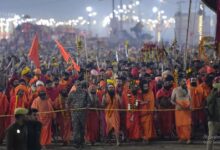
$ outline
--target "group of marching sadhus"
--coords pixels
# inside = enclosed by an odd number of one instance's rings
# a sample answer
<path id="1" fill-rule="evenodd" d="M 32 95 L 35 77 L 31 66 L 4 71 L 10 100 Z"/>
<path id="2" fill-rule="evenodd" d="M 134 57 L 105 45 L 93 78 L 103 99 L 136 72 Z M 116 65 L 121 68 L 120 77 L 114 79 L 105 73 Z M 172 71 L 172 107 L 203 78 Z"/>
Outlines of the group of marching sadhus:
<path id="1" fill-rule="evenodd" d="M 128 141 L 136 141 L 143 140 L 146 144 L 151 140 L 158 138 L 172 139 L 176 134 L 180 142 L 190 143 L 196 129 L 201 126 L 204 134 L 207 134 L 207 119 L 205 111 L 206 100 L 212 90 L 213 77 L 217 77 L 212 73 L 207 75 L 201 79 L 195 76 L 190 78 L 185 78 L 179 79 L 179 83 L 174 82 L 174 77 L 170 71 L 166 71 L 159 77 L 152 77 L 152 73 L 147 70 L 135 68 L 131 68 L 126 75 L 119 75 L 115 77 L 114 72 L 112 68 L 102 69 L 98 75 L 94 74 L 94 70 L 86 74 L 83 81 L 78 81 L 78 74 L 66 70 L 59 78 L 44 75 L 40 69 L 31 70 L 26 66 L 19 75 L 13 76 L 9 81 L 7 89 L 1 88 L 0 97 L 0 143 L 2 143 L 8 127 L 15 121 L 14 112 L 16 108 L 21 108 L 34 109 L 38 111 L 37 118 L 42 125 L 40 140 L 40 144 L 44 147 L 51 144 L 52 138 L 58 130 L 64 145 L 68 145 L 73 140 L 75 147 L 81 147 L 85 142 L 93 144 L 98 141 L 102 141 L 109 138 L 114 135 L 117 145 L 120 145 L 121 138 Z M 2 115 L 12 115 L 3 118 Z M 220 83 L 220 80 L 215 81 Z M 56 129 L 53 125 L 56 124 Z M 31 71 L 33 75 L 30 75 Z"/>

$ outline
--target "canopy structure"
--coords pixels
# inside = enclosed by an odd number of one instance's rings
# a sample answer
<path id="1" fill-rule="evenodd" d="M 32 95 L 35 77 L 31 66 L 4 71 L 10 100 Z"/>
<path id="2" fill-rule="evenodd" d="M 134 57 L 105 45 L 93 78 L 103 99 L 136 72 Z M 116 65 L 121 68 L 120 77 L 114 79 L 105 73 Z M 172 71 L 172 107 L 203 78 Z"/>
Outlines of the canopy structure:
<path id="1" fill-rule="evenodd" d="M 217 11 L 217 8 L 218 0 L 202 0 L 207 7 L 208 7 L 215 12 Z"/>

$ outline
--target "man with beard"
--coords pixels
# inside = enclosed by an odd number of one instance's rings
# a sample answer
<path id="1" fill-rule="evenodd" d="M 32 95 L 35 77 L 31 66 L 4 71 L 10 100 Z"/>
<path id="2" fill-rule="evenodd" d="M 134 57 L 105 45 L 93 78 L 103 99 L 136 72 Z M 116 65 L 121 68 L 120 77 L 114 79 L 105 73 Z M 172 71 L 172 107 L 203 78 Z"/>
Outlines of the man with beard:
<path id="1" fill-rule="evenodd" d="M 53 103 L 55 100 L 59 95 L 59 91 L 56 87 L 55 89 L 53 83 L 51 80 L 47 80 L 45 85 L 46 87 L 46 92 Z"/>
<path id="2" fill-rule="evenodd" d="M 32 105 L 31 107 L 32 109 L 36 109 L 38 110 L 40 114 L 38 116 L 38 120 L 42 123 L 41 140 L 41 144 L 44 150 L 45 148 L 46 150 L 46 146 L 50 144 L 51 144 L 52 134 L 51 130 L 52 126 L 52 121 L 55 117 L 56 114 L 54 113 L 41 113 L 44 112 L 52 112 L 53 110 L 52 104 L 51 100 L 46 93 L 46 88 L 43 86 L 41 86 L 37 88 L 38 93 L 38 97 L 34 100 Z"/>
<path id="3" fill-rule="evenodd" d="M 61 111 L 63 112 L 58 112 L 56 116 L 57 125 L 59 126 L 60 132 L 60 136 L 62 137 L 63 141 L 63 146 L 65 146 L 69 144 L 71 139 L 71 115 L 70 111 Z M 55 100 L 54 105 L 54 109 L 59 110 L 65 110 L 67 109 L 65 104 L 67 103 L 68 93 L 66 89 L 62 89 L 64 90 L 61 90 L 59 95 Z"/>
<path id="4" fill-rule="evenodd" d="M 141 136 L 140 133 L 140 112 L 136 111 L 132 111 L 138 109 L 139 109 L 139 104 L 141 96 L 139 86 L 135 83 L 131 81 L 128 89 L 127 87 L 123 92 L 123 100 L 125 104 L 126 109 L 128 110 L 126 113 L 126 129 L 127 133 L 126 133 L 128 140 L 139 140 Z"/>
<path id="5" fill-rule="evenodd" d="M 171 100 L 172 89 L 172 85 L 171 80 L 170 81 L 168 77 L 164 80 L 163 88 L 158 91 L 156 95 L 156 99 L 157 99 L 156 103 L 157 107 L 159 110 L 170 109 L 174 109 L 174 105 L 172 105 Z M 174 112 L 172 111 L 160 111 L 162 112 L 158 112 L 159 124 L 160 133 L 162 138 L 168 136 L 170 139 L 174 133 L 175 126 L 174 125 L 174 120 L 175 122 L 174 116 Z"/>
<path id="6" fill-rule="evenodd" d="M 210 93 L 211 93 L 212 87 L 212 82 L 214 78 L 215 77 L 211 74 L 210 74 L 206 75 L 206 76 L 203 82 L 203 84 L 202 82 L 199 86 L 199 89 L 202 94 L 203 100 L 206 100 Z"/>
<path id="7" fill-rule="evenodd" d="M 91 143 L 93 146 L 94 144 L 98 139 L 99 135 L 99 114 L 98 110 L 89 110 L 87 111 L 86 124 L 86 133 L 85 137 L 86 141 Z M 95 85 L 91 85 L 89 88 L 89 95 L 91 102 L 91 103 L 90 107 L 93 108 L 99 108 L 99 102 L 96 90 L 97 90 L 96 86 Z"/>
<path id="8" fill-rule="evenodd" d="M 142 99 L 140 101 L 140 106 L 141 110 L 147 110 L 140 113 L 141 130 L 143 140 L 148 143 L 149 141 L 149 140 L 153 139 L 156 135 L 155 129 L 154 126 L 154 112 L 153 112 L 155 108 L 155 100 L 153 91 L 151 90 L 149 86 L 149 82 L 145 81 L 144 80 L 141 84 L 142 95 Z"/>
<path id="9" fill-rule="evenodd" d="M 116 92 L 120 98 L 120 109 L 125 109 L 126 107 L 122 97 L 122 94 L 125 89 L 125 82 L 126 78 L 124 77 L 118 77 L 117 81 Z M 126 130 L 126 113 L 127 112 L 123 111 L 118 112 L 120 113 L 120 129 L 122 136 L 122 140 L 126 139 L 125 138 Z"/>
<path id="10" fill-rule="evenodd" d="M 81 84 L 76 84 L 75 86 L 76 90 L 72 92 L 70 92 L 67 103 L 69 108 L 71 109 L 75 109 L 78 111 L 73 111 L 72 114 L 73 132 L 73 138 L 74 146 L 77 148 L 83 147 L 84 141 L 85 132 L 86 116 L 86 112 L 85 108 L 89 107 L 90 103 L 90 98 L 87 91 L 87 83 L 84 81 L 82 81 Z M 82 109 L 84 110 L 79 110 Z"/>
<path id="11" fill-rule="evenodd" d="M 199 90 L 199 86 L 197 85 L 198 81 L 197 83 L 197 78 L 191 78 L 190 81 L 190 86 L 188 88 L 190 94 L 191 100 L 191 107 L 193 111 L 192 114 L 192 121 L 193 133 L 195 133 L 195 130 L 200 127 L 201 124 L 202 126 L 206 123 L 205 120 L 205 114 L 203 109 L 204 109 L 205 104 L 205 100 L 203 99 L 201 90 Z"/>
<path id="12" fill-rule="evenodd" d="M 26 89 L 26 86 L 22 85 L 18 85 L 15 89 L 15 94 L 17 95 L 15 95 L 11 98 L 10 103 L 9 113 L 12 114 L 13 114 L 15 109 L 18 108 L 27 108 L 28 106 L 28 98 L 25 93 Z M 11 117 L 11 124 L 14 120 L 14 117 Z"/>
<path id="13" fill-rule="evenodd" d="M 117 146 L 121 145 L 120 144 L 119 140 L 120 122 L 120 116 L 118 111 L 114 110 L 115 109 L 119 109 L 120 107 L 120 100 L 119 96 L 115 93 L 115 88 L 113 84 L 108 84 L 107 91 L 107 93 L 103 96 L 102 105 L 105 109 L 106 108 L 105 112 L 106 126 L 106 131 L 108 135 L 109 135 L 112 130 L 114 130 L 116 138 Z"/>
<path id="14" fill-rule="evenodd" d="M 182 142 L 183 140 L 187 140 L 187 144 L 191 143 L 190 138 L 191 140 L 191 111 L 190 104 L 191 98 L 189 93 L 187 89 L 186 80 L 187 79 L 181 79 L 180 84 L 180 86 L 174 89 L 172 93 L 171 100 L 171 101 L 176 107 L 175 115 L 176 123 L 176 129 L 179 140 L 179 142 Z"/>

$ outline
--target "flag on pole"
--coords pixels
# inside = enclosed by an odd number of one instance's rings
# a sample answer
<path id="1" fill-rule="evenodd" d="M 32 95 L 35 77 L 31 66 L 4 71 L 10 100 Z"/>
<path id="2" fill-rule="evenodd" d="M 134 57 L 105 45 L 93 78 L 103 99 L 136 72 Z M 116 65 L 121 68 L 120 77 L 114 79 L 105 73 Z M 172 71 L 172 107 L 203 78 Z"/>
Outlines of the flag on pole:
<path id="1" fill-rule="evenodd" d="M 71 56 L 71 62 L 75 70 L 79 72 L 80 71 L 80 67 Z"/>
<path id="2" fill-rule="evenodd" d="M 39 47 L 39 43 L 38 36 L 37 33 L 34 37 L 33 41 L 32 42 L 32 46 L 31 47 L 28 55 L 31 60 L 32 60 L 36 67 L 36 68 L 40 68 L 39 51 L 38 53 Z"/>
<path id="3" fill-rule="evenodd" d="M 58 47 L 61 54 L 66 62 L 68 63 L 70 58 L 70 55 L 65 49 L 59 41 L 55 40 L 56 43 Z"/>
<path id="4" fill-rule="evenodd" d="M 74 69 L 79 72 L 80 70 L 80 66 L 78 65 L 77 64 L 73 58 L 71 56 L 65 49 L 61 43 L 57 40 L 55 40 L 56 43 L 58 47 L 61 54 L 66 62 L 69 63 L 69 60 L 72 64 Z"/>

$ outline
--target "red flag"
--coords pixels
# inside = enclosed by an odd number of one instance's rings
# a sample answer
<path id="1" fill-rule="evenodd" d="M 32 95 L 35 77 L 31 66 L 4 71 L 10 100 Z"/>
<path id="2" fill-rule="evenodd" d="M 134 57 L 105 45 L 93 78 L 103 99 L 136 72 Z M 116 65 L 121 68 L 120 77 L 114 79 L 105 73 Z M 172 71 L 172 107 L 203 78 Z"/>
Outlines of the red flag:
<path id="1" fill-rule="evenodd" d="M 61 54 L 66 62 L 68 63 L 70 56 L 70 55 L 65 49 L 59 41 L 55 40 L 56 43 L 59 49 Z"/>
<path id="2" fill-rule="evenodd" d="M 72 57 L 71 60 L 71 61 L 75 70 L 79 72 L 80 71 L 80 67 L 75 61 Z"/>
<path id="3" fill-rule="evenodd" d="M 71 57 L 71 56 L 65 49 L 59 41 L 55 40 L 56 43 L 59 49 L 61 54 L 66 62 L 68 63 L 70 58 L 71 64 L 72 62 L 73 67 L 76 71 L 80 71 L 80 66 L 76 64 L 75 60 Z"/>
<path id="4" fill-rule="evenodd" d="M 36 68 L 40 68 L 39 51 L 38 53 L 39 45 L 38 35 L 36 34 L 34 37 L 33 41 L 32 42 L 32 46 L 31 47 L 28 55 L 29 57 L 34 63 L 36 67 Z"/>

